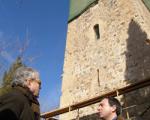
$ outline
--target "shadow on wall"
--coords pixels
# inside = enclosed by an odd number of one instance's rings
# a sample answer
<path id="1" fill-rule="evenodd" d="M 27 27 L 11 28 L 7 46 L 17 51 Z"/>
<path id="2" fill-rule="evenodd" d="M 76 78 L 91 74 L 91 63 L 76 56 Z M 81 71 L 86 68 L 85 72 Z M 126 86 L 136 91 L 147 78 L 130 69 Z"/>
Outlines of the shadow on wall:
<path id="1" fill-rule="evenodd" d="M 147 78 L 150 78 L 150 46 L 149 41 L 147 37 L 147 34 L 143 31 L 138 23 L 133 20 L 131 20 L 130 24 L 129 22 L 128 35 L 127 43 L 126 60 L 126 66 L 125 79 L 127 80 L 126 82 L 130 84 L 135 83 L 139 81 L 143 80 Z M 124 97 L 123 101 L 125 101 L 124 107 L 130 107 L 127 111 L 129 112 L 129 117 L 136 117 L 133 119 L 137 120 L 139 118 L 143 120 L 150 120 L 150 115 L 147 114 L 150 113 L 150 111 L 148 108 L 150 105 L 149 101 L 150 95 L 150 88 L 147 87 L 147 88 L 140 89 L 124 95 Z M 133 107 L 130 106 L 135 106 Z"/>
<path id="2" fill-rule="evenodd" d="M 147 78 L 150 78 L 150 43 L 147 37 L 147 33 L 143 31 L 138 23 L 133 20 L 131 20 L 130 24 L 129 22 L 128 35 L 127 43 L 126 60 L 126 66 L 125 77 L 126 81 L 128 84 L 132 84 L 138 82 Z M 148 86 L 147 88 L 143 88 L 129 93 L 124 95 L 124 97 L 121 101 L 126 104 L 123 105 L 124 108 L 128 108 L 123 110 L 123 115 L 125 118 L 129 118 L 131 120 L 150 120 L 150 105 L 149 101 L 150 95 L 150 89 Z M 79 120 L 98 120 L 100 119 L 98 114 L 97 113 L 86 116 L 80 117 Z"/>

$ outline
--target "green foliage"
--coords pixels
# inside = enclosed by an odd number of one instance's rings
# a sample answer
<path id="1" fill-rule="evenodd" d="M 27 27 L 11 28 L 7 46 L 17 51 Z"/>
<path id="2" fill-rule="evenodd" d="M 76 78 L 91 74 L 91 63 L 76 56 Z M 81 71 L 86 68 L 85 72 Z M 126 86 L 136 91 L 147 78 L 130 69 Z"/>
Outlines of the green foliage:
<path id="1" fill-rule="evenodd" d="M 11 84 L 14 74 L 17 69 L 18 68 L 22 66 L 26 66 L 22 63 L 21 57 L 18 57 L 15 62 L 11 65 L 8 71 L 4 71 L 6 72 L 4 73 L 2 81 L 4 81 L 2 83 L 2 87 L 0 89 L 0 95 L 4 94 L 5 93 L 11 88 Z"/>
<path id="2" fill-rule="evenodd" d="M 11 90 L 12 87 L 10 86 L 6 86 L 8 87 L 1 87 L 0 90 L 0 96 L 7 93 L 7 92 Z"/>

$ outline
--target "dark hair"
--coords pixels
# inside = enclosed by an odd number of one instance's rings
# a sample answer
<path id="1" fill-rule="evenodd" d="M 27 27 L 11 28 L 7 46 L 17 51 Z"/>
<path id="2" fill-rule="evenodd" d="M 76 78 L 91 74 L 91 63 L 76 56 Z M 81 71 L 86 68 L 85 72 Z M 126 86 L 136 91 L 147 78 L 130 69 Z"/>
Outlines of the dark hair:
<path id="1" fill-rule="evenodd" d="M 116 113 L 118 117 L 120 115 L 122 111 L 122 107 L 120 103 L 116 98 L 112 97 L 106 97 L 107 100 L 108 98 L 108 102 L 110 106 L 114 106 L 115 104 L 116 108 Z M 104 97 L 104 99 L 105 99 L 105 98 Z"/>

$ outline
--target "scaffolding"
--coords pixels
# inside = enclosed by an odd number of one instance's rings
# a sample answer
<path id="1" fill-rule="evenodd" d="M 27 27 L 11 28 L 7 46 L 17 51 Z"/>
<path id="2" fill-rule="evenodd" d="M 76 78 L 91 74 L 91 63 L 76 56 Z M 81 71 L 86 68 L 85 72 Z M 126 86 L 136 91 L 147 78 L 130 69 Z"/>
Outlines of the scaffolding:
<path id="1" fill-rule="evenodd" d="M 118 89 L 114 91 L 112 91 L 108 93 L 95 97 L 90 99 L 79 102 L 80 103 L 73 104 L 69 106 L 62 108 L 58 109 L 48 112 L 41 114 L 41 117 L 47 120 L 51 120 L 53 118 L 50 118 L 64 113 L 66 113 L 74 110 L 78 110 L 79 112 L 79 109 L 93 104 L 100 102 L 103 97 L 110 96 L 115 97 L 119 95 L 124 95 L 122 94 L 128 93 L 132 91 L 146 87 L 150 85 L 150 79 L 146 79 L 144 80 L 143 80 L 134 84 L 129 85 L 125 87 Z M 149 108 L 150 110 L 150 105 L 143 113 L 143 115 L 145 111 L 146 112 Z"/>

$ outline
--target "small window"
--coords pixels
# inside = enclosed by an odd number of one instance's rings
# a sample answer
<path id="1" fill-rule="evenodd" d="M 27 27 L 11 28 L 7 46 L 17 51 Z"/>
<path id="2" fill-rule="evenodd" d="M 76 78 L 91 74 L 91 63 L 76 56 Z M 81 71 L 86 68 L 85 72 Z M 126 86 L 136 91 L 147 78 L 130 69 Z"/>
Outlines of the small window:
<path id="1" fill-rule="evenodd" d="M 95 24 L 97 25 L 94 25 L 94 30 L 96 38 L 97 39 L 101 38 L 100 37 L 99 28 L 99 24 Z"/>

